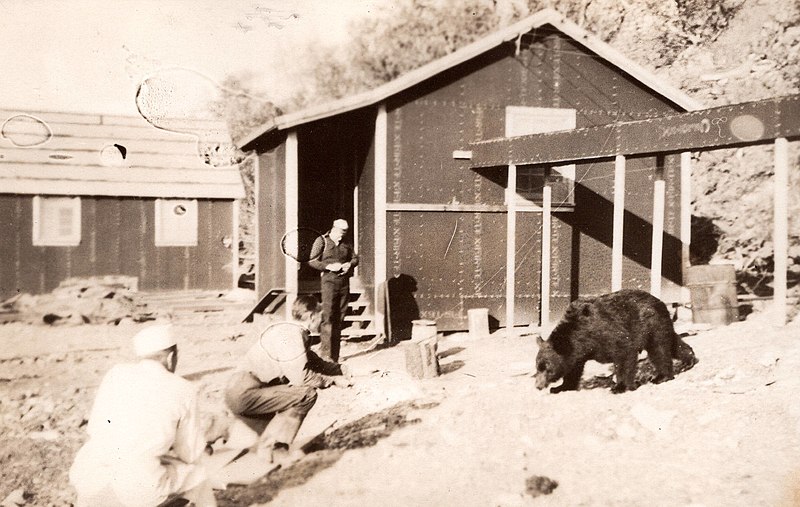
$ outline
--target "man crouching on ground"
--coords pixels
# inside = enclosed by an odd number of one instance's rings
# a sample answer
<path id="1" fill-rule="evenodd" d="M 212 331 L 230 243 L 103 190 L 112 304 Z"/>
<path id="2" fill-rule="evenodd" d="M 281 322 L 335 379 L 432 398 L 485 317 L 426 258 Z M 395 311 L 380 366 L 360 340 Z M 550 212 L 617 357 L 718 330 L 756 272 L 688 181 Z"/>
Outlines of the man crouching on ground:
<path id="1" fill-rule="evenodd" d="M 295 301 L 292 307 L 292 321 L 274 324 L 267 328 L 246 354 L 240 369 L 229 381 L 225 394 L 226 403 L 233 413 L 252 429 L 261 435 L 254 449 L 259 456 L 272 463 L 279 464 L 295 458 L 288 451 L 304 419 L 317 400 L 316 388 L 324 388 L 334 385 L 345 387 L 352 385 L 347 367 L 334 363 L 326 362 L 309 349 L 311 331 L 318 331 L 321 320 L 321 307 L 315 296 L 301 295 Z"/>
<path id="2" fill-rule="evenodd" d="M 70 481 L 79 493 L 75 506 L 155 506 L 173 498 L 184 497 L 199 507 L 217 506 L 206 475 L 206 469 L 200 462 L 205 455 L 206 443 L 198 415 L 196 389 L 189 381 L 175 374 L 178 350 L 175 338 L 169 325 L 153 325 L 137 333 L 133 339 L 134 354 L 140 359 L 137 363 L 116 365 L 106 374 L 99 388 L 88 422 L 89 441 L 79 450 L 69 474 Z"/>

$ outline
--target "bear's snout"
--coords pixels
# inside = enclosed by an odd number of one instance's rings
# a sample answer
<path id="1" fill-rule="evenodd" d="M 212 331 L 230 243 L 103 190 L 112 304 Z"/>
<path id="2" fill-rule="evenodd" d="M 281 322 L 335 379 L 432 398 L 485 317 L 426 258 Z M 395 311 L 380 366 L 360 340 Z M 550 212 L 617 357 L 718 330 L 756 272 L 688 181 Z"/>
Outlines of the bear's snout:
<path id="1" fill-rule="evenodd" d="M 549 383 L 546 377 L 545 372 L 538 372 L 534 375 L 536 388 L 539 390 L 545 389 Z"/>

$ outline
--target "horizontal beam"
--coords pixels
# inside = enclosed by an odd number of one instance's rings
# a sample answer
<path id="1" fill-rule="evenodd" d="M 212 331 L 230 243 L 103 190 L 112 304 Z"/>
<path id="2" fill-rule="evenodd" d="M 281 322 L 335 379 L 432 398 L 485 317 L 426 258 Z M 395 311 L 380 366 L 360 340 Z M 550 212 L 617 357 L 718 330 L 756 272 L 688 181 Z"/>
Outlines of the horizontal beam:
<path id="1" fill-rule="evenodd" d="M 425 203 L 386 203 L 386 211 L 393 212 L 451 212 L 504 213 L 508 211 L 508 206 L 504 205 L 474 204 L 447 204 Z M 516 205 L 516 212 L 542 212 L 543 208 L 540 206 L 532 204 Z M 567 206 L 565 207 L 554 207 L 551 211 L 558 212 L 570 212 L 574 210 L 574 206 Z"/>
<path id="2" fill-rule="evenodd" d="M 723 148 L 729 146 L 770 143 L 777 138 L 792 138 L 800 136 L 800 94 L 785 97 L 718 107 L 692 112 L 674 114 L 651 119 L 617 123 L 571 130 L 481 141 L 468 145 L 472 152 L 471 167 L 507 167 L 509 162 L 516 164 L 543 164 L 630 155 Z"/>

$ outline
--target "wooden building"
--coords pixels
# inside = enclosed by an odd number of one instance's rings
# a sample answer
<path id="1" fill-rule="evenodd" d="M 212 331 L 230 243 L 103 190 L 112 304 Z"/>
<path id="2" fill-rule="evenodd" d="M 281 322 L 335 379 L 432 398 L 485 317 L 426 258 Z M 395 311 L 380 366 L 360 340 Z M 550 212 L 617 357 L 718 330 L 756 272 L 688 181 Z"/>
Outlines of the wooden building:
<path id="1" fill-rule="evenodd" d="M 487 308 L 498 325 L 525 325 L 559 317 L 568 303 L 579 296 L 611 291 L 612 244 L 622 240 L 621 286 L 649 289 L 651 244 L 663 240 L 662 299 L 678 301 L 682 279 L 681 224 L 689 219 L 681 204 L 680 154 L 630 157 L 625 168 L 625 229 L 622 238 L 613 238 L 615 158 L 579 161 L 580 144 L 563 148 L 576 154 L 576 163 L 556 167 L 530 166 L 513 167 L 513 180 L 507 163 L 492 167 L 472 167 L 469 144 L 483 140 L 594 126 L 698 109 L 702 106 L 554 11 L 545 10 L 370 91 L 279 117 L 251 134 L 241 145 L 258 153 L 259 258 L 256 287 L 260 295 L 277 286 L 294 293 L 312 283 L 317 274 L 281 254 L 279 240 L 285 232 L 299 227 L 325 231 L 336 216 L 353 222 L 356 247 L 362 257 L 359 278 L 373 302 L 384 297 L 384 284 L 402 280 L 408 303 L 418 308 L 414 316 L 436 320 L 440 329 L 465 329 L 470 308 Z M 547 236 L 550 268 L 542 274 L 542 209 L 544 187 L 552 197 L 552 221 Z M 663 237 L 653 239 L 654 184 L 661 180 L 665 189 Z M 545 317 L 541 316 L 543 279 L 549 285 Z"/>
<path id="2" fill-rule="evenodd" d="M 229 289 L 236 286 L 238 200 L 245 196 L 237 166 L 218 168 L 206 163 L 199 150 L 198 137 L 159 129 L 135 117 L 0 110 L 0 255 L 0 299 L 22 292 L 34 294 L 48 292 L 66 278 L 113 275 L 137 278 L 139 290 L 156 291 L 199 289 Z M 186 122 L 187 131 L 203 129 L 205 141 L 231 144 L 219 123 Z"/>

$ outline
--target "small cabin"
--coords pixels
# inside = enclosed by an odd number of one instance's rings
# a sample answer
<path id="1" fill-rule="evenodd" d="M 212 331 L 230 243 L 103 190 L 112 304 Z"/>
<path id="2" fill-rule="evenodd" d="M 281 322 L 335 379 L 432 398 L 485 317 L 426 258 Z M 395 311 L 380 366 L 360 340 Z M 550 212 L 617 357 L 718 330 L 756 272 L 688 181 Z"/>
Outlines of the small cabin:
<path id="1" fill-rule="evenodd" d="M 509 162 L 493 167 L 474 167 L 470 160 L 469 145 L 477 141 L 590 127 L 700 109 L 700 104 L 549 8 L 369 91 L 275 118 L 239 143 L 258 154 L 257 183 L 259 231 L 257 289 L 261 295 L 276 287 L 298 292 L 314 285 L 317 273 L 281 254 L 280 236 L 297 227 L 325 232 L 335 217 L 349 219 L 361 261 L 358 272 L 360 285 L 377 309 L 386 300 L 390 319 L 412 307 L 412 318 L 435 319 L 440 329 L 466 329 L 469 309 L 486 307 L 495 326 L 539 324 L 542 320 L 542 266 L 543 188 L 551 188 L 552 216 L 549 237 L 549 316 L 556 320 L 570 302 L 580 296 L 611 291 L 615 162 L 612 158 L 544 166 L 516 166 L 513 191 L 509 190 Z M 666 192 L 663 227 L 662 299 L 680 301 L 682 274 L 680 154 L 637 156 L 626 161 L 622 287 L 649 288 L 654 181 L 663 181 Z M 512 208 L 517 217 L 512 230 L 508 217 Z M 581 146 L 563 147 L 579 155 Z M 505 305 L 514 302 L 510 320 Z M 401 309 L 392 301 L 406 301 Z"/>
<path id="2" fill-rule="evenodd" d="M 158 129 L 140 117 L 0 110 L 0 249 L 0 300 L 20 293 L 45 294 L 70 277 L 120 276 L 136 278 L 139 291 L 228 290 L 237 286 L 238 205 L 245 192 L 237 166 L 213 167 L 208 162 L 198 136 Z M 204 129 L 203 143 L 231 144 L 217 122 L 202 123 L 186 121 L 186 131 Z"/>

